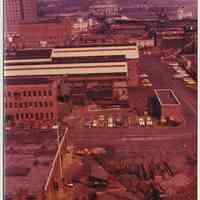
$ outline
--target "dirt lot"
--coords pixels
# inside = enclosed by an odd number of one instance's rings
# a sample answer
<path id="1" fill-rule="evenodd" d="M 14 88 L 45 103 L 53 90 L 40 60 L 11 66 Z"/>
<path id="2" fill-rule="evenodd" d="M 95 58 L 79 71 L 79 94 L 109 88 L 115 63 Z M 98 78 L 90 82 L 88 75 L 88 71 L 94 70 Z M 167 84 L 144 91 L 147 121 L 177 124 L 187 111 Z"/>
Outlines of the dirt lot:
<path id="1" fill-rule="evenodd" d="M 79 193 L 84 187 L 84 197 L 79 196 L 78 200 L 86 199 L 90 200 L 89 196 L 93 194 L 93 199 L 101 200 L 102 199 L 116 199 L 145 200 L 163 200 L 177 200 L 181 199 L 188 200 L 196 200 L 196 180 L 197 176 L 196 171 L 197 167 L 196 154 L 196 142 L 191 139 L 183 139 L 181 140 L 175 140 L 169 143 L 163 141 L 158 143 L 152 142 L 135 142 L 133 148 L 129 152 L 124 149 L 124 152 L 120 151 L 116 148 L 108 147 L 76 149 L 75 154 L 76 160 L 71 166 L 72 173 L 70 172 L 71 179 L 74 185 L 75 192 L 72 196 L 76 199 L 76 193 Z M 95 177 L 99 185 L 94 186 L 89 177 Z M 106 185 L 100 185 L 105 182 L 106 182 Z M 69 167 L 67 171 L 71 171 Z M 142 145 L 145 148 L 141 148 Z"/>

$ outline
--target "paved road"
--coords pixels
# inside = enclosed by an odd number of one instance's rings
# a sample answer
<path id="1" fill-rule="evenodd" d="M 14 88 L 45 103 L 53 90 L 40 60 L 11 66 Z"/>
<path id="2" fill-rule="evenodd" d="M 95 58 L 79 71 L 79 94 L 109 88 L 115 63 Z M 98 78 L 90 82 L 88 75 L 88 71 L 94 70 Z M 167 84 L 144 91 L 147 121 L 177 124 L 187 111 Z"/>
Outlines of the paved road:
<path id="1" fill-rule="evenodd" d="M 183 81 L 179 80 L 173 78 L 174 71 L 166 64 L 161 62 L 159 57 L 154 56 L 150 55 L 141 55 L 140 66 L 141 66 L 140 71 L 142 73 L 147 73 L 153 85 L 153 88 L 157 88 L 164 89 L 169 88 L 173 89 L 176 95 L 179 99 L 182 104 L 182 107 L 185 118 L 185 123 L 178 127 L 174 128 L 132 128 L 124 129 L 126 128 L 116 129 L 88 129 L 84 128 L 80 129 L 74 129 L 72 139 L 74 144 L 78 147 L 91 146 L 103 146 L 110 145 L 117 148 L 118 151 L 127 152 L 131 151 L 132 147 L 134 146 L 135 142 L 144 141 L 154 141 L 157 145 L 161 141 L 170 141 L 174 140 L 179 141 L 183 139 L 195 141 L 196 137 L 196 130 L 197 122 L 196 124 L 197 112 L 197 94 L 193 91 L 188 88 L 184 85 Z M 133 99 L 137 99 L 136 95 Z"/>

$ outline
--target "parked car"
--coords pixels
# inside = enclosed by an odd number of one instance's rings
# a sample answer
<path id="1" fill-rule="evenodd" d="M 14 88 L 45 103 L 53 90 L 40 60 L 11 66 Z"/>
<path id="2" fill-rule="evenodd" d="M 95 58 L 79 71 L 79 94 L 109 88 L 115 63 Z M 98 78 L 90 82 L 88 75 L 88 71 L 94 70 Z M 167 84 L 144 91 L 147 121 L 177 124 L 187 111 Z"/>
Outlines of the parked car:
<path id="1" fill-rule="evenodd" d="M 145 78 L 147 79 L 144 79 L 140 82 L 145 83 L 150 83 L 149 79 Z"/>
<path id="2" fill-rule="evenodd" d="M 180 65 L 176 62 L 170 62 L 169 65 L 172 66 L 178 66 Z"/>
<path id="3" fill-rule="evenodd" d="M 148 126 L 152 126 L 153 124 L 152 118 L 148 116 L 146 119 L 146 125 Z"/>
<path id="4" fill-rule="evenodd" d="M 140 74 L 140 78 L 148 78 L 148 75 L 146 74 Z"/>
<path id="5" fill-rule="evenodd" d="M 84 127 L 89 128 L 93 127 L 92 126 L 92 120 L 88 118 L 86 118 L 84 123 Z"/>
<path id="6" fill-rule="evenodd" d="M 185 78 L 183 79 L 185 83 L 189 85 L 193 85 L 196 84 L 196 80 L 195 82 L 192 78 Z"/>
<path id="7" fill-rule="evenodd" d="M 185 77 L 181 74 L 176 74 L 172 76 L 176 79 L 181 79 Z"/>
<path id="8" fill-rule="evenodd" d="M 152 83 L 144 83 L 143 86 L 146 87 L 152 87 Z"/>
<path id="9" fill-rule="evenodd" d="M 45 130 L 49 128 L 48 127 L 47 125 L 43 125 L 42 124 L 41 129 Z"/>
<path id="10" fill-rule="evenodd" d="M 113 128 L 114 126 L 113 118 L 112 117 L 108 117 L 108 125 L 107 123 L 108 128 Z"/>
<path id="11" fill-rule="evenodd" d="M 167 119 L 163 117 L 161 117 L 160 121 L 161 125 L 166 125 L 167 123 Z"/>
<path id="12" fill-rule="evenodd" d="M 142 127 L 146 126 L 145 125 L 145 122 L 143 118 L 139 118 L 138 123 L 139 121 L 139 126 Z"/>
<path id="13" fill-rule="evenodd" d="M 104 128 L 105 126 L 105 116 L 103 115 L 99 115 L 98 124 L 100 128 Z"/>
<path id="14" fill-rule="evenodd" d="M 124 117 L 123 122 L 123 126 L 124 128 L 128 128 L 129 126 L 128 122 L 128 118 L 126 117 Z"/>
<path id="15" fill-rule="evenodd" d="M 10 126 L 6 126 L 5 129 L 6 130 L 11 130 L 11 127 Z"/>
<path id="16" fill-rule="evenodd" d="M 92 127 L 95 128 L 99 127 L 98 126 L 98 122 L 95 118 L 92 123 Z"/>

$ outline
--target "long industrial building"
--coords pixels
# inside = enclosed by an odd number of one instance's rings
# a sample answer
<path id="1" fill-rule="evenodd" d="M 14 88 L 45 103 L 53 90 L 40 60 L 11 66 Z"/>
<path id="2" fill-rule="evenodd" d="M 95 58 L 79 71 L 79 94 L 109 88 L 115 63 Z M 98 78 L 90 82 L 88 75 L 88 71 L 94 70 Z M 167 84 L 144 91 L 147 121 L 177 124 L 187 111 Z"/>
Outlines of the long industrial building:
<path id="1" fill-rule="evenodd" d="M 127 81 L 129 86 L 137 86 L 138 82 L 138 62 L 139 56 L 138 47 L 135 45 L 121 45 L 115 46 L 107 46 L 85 47 L 64 48 L 56 49 L 31 49 L 21 50 L 14 53 L 10 53 L 6 55 L 5 64 L 5 77 L 8 78 L 12 77 L 43 76 L 63 76 L 67 77 L 69 81 L 73 82 L 98 81 L 119 81 L 123 80 Z"/>

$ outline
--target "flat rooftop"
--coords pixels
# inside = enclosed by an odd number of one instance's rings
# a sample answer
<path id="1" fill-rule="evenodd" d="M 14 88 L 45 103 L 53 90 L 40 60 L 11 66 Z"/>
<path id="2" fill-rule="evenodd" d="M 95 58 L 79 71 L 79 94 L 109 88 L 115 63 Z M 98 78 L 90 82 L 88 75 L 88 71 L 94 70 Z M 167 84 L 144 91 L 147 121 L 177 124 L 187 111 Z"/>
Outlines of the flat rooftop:
<path id="1" fill-rule="evenodd" d="M 52 51 L 52 49 L 40 48 L 38 49 L 28 49 L 20 50 L 13 52 L 5 52 L 5 58 L 6 60 L 21 59 L 28 59 L 32 58 L 36 59 L 45 58 L 50 58 Z"/>
<path id="2" fill-rule="evenodd" d="M 155 89 L 154 91 L 161 105 L 179 105 L 180 103 L 178 99 L 175 95 L 173 91 L 170 89 Z"/>
<path id="3" fill-rule="evenodd" d="M 113 45 L 107 44 L 109 45 L 102 45 L 80 46 L 74 46 L 63 48 L 55 48 L 51 49 L 49 48 L 27 49 L 10 52 L 5 52 L 5 63 L 9 63 L 16 62 L 13 60 L 20 60 L 25 63 L 25 62 L 30 60 L 33 62 L 38 59 L 38 62 L 50 62 L 52 57 L 53 58 L 59 58 L 57 57 L 65 58 L 69 58 L 67 62 L 71 62 L 70 61 L 73 57 L 77 57 L 77 59 L 85 57 L 85 60 L 90 58 L 88 57 L 94 57 L 94 60 L 100 58 L 101 60 L 100 56 L 108 57 L 109 55 L 111 60 L 118 56 L 126 56 L 126 58 L 139 58 L 139 53 L 136 44 L 126 45 L 128 44 L 119 44 Z"/>
<path id="4" fill-rule="evenodd" d="M 33 195 L 37 194 L 42 191 L 47 179 L 51 166 L 53 160 L 56 153 L 57 148 L 56 137 L 56 132 L 53 130 L 43 131 L 45 130 L 27 130 L 29 131 L 21 130 L 13 130 L 5 133 L 5 151 L 6 155 L 4 160 L 5 164 L 5 196 L 9 197 L 13 197 L 21 189 L 25 189 L 29 195 Z"/>
<path id="5" fill-rule="evenodd" d="M 54 81 L 47 78 L 34 78 L 30 77 L 32 78 L 8 78 L 4 80 L 4 82 L 6 86 L 13 85 L 33 85 L 48 84 L 53 82 Z"/>
<path id="6" fill-rule="evenodd" d="M 55 64 L 64 64 L 87 63 L 98 63 L 111 62 L 115 62 L 126 61 L 126 59 L 124 55 L 109 55 L 107 56 L 90 56 L 80 57 L 60 57 L 49 59 L 50 60 L 46 59 L 24 60 L 19 60 L 5 61 L 6 66 L 10 66 L 25 65 L 30 65 Z"/>

